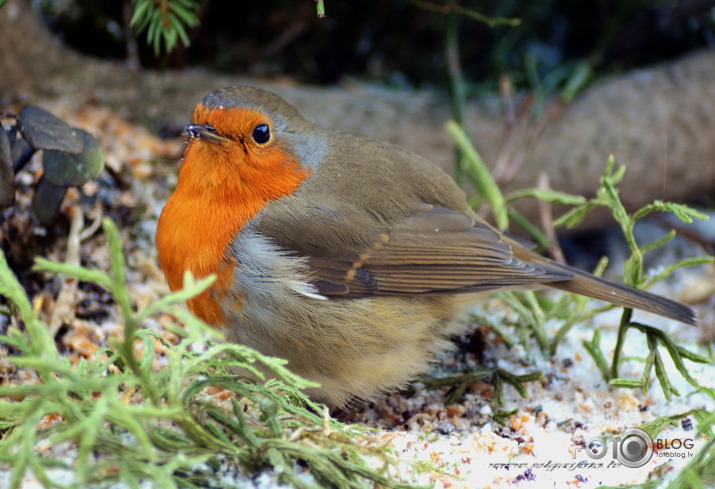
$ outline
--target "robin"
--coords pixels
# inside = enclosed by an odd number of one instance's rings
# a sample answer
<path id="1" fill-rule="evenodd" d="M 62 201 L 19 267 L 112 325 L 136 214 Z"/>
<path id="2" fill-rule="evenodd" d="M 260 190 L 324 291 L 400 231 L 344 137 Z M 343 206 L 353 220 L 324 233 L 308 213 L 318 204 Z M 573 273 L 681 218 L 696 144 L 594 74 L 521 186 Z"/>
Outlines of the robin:
<path id="1" fill-rule="evenodd" d="M 175 191 L 168 200 L 159 219 L 156 240 L 160 265 L 172 290 L 180 288 L 185 269 L 200 278 L 213 273 L 218 277 L 210 289 L 187 302 L 190 310 L 208 323 L 223 328 L 229 339 L 270 355 L 285 358 L 293 371 L 322 385 L 308 394 L 337 407 L 352 399 L 367 399 L 402 386 L 424 370 L 434 352 L 445 347 L 444 337 L 461 329 L 455 319 L 470 293 L 547 286 L 650 312 L 688 324 L 695 324 L 694 311 L 677 302 L 606 280 L 547 259 L 495 230 L 469 208 L 464 193 L 446 173 L 426 160 L 389 143 L 321 128 L 305 120 L 293 107 L 272 92 L 240 85 L 209 93 L 195 109 Z"/>

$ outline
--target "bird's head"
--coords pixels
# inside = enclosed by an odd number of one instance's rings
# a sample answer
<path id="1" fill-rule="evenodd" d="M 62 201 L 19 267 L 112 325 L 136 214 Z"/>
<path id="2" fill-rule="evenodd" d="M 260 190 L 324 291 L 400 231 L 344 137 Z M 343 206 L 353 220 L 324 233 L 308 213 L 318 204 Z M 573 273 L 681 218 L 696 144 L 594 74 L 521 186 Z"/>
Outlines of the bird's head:
<path id="1" fill-rule="evenodd" d="M 314 171 L 327 153 L 327 140 L 322 131 L 308 122 L 290 105 L 275 94 L 253 87 L 240 86 L 221 89 L 210 94 L 197 105 L 191 123 L 184 128 L 190 137 L 184 156 L 184 164 L 194 166 L 205 182 L 216 183 L 238 181 L 245 185 L 269 188 L 270 193 L 281 193 L 279 188 L 270 189 L 275 184 L 295 185 L 295 178 L 288 178 L 290 184 L 280 175 L 304 178 Z"/>

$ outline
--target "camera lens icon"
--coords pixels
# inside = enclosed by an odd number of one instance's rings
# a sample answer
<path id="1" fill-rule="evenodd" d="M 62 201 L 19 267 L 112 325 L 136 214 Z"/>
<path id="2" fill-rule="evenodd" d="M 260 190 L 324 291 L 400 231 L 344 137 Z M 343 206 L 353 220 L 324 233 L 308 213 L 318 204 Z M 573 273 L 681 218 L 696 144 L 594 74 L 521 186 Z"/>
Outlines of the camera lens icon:
<path id="1" fill-rule="evenodd" d="M 644 431 L 638 428 L 631 427 L 626 429 L 618 434 L 619 442 L 616 446 L 616 451 L 615 455 L 618 461 L 625 466 L 632 468 L 640 467 L 649 462 L 653 455 L 654 449 L 653 442 L 650 436 Z"/>

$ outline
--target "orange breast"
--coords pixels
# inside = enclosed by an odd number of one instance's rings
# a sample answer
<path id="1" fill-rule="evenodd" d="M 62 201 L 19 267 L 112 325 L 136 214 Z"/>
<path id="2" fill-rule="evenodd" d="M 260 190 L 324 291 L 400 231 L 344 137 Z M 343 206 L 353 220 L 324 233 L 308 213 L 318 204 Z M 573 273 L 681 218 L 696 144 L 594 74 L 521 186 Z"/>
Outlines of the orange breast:
<path id="1" fill-rule="evenodd" d="M 168 200 L 158 222 L 156 241 L 160 265 L 172 290 L 181 289 L 184 270 L 189 270 L 199 279 L 215 272 L 219 278 L 209 290 L 188 301 L 189 308 L 199 317 L 210 324 L 219 325 L 225 321 L 218 302 L 232 287 L 233 268 L 240 265 L 227 254 L 229 244 L 240 231 L 269 201 L 293 193 L 308 174 L 305 169 L 277 144 L 258 155 L 245 150 L 240 142 L 226 145 L 191 139 L 185 151 L 176 190 Z M 233 291 L 235 296 L 240 297 L 240 291 Z"/>

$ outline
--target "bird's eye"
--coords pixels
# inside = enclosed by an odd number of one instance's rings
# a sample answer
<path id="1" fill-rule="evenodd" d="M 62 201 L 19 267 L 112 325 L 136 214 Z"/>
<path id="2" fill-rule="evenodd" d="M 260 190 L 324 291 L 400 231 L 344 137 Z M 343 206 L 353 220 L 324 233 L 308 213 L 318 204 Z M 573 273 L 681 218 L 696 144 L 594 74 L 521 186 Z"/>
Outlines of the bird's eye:
<path id="1" fill-rule="evenodd" d="M 270 130 L 267 124 L 262 123 L 255 127 L 252 134 L 252 137 L 255 142 L 259 144 L 264 144 L 268 142 L 270 138 Z"/>

